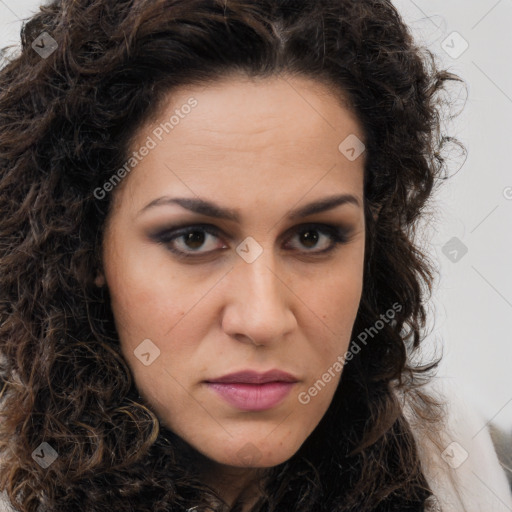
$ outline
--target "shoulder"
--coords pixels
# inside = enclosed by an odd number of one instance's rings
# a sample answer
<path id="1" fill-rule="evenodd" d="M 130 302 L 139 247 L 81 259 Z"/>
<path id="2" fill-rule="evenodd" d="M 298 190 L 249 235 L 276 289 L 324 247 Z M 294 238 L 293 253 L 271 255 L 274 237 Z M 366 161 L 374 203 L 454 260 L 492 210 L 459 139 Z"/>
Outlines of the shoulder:
<path id="1" fill-rule="evenodd" d="M 425 477 L 444 512 L 512 512 L 512 495 L 505 473 L 498 460 L 489 432 L 486 419 L 481 416 L 463 391 L 449 379 L 436 377 L 422 389 L 444 403 L 446 412 L 444 422 L 436 429 L 424 424 L 413 413 L 405 399 L 404 406 L 404 414 L 410 425 L 416 442 Z"/>

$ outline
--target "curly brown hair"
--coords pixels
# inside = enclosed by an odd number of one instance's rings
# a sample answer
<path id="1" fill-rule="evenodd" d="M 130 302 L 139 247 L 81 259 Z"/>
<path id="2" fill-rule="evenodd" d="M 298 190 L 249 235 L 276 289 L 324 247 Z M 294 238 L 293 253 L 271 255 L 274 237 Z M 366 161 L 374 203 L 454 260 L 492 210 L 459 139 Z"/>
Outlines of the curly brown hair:
<path id="1" fill-rule="evenodd" d="M 448 82 L 462 80 L 438 65 L 432 52 L 418 46 L 390 0 L 54 0 L 29 19 L 21 29 L 22 51 L 7 62 L 0 73 L 0 326 L 2 420 L 0 424 L 0 452 L 3 463 L 0 486 L 20 511 L 183 511 L 195 506 L 202 509 L 216 493 L 197 478 L 194 449 L 164 426 L 141 398 L 121 351 L 106 288 L 96 287 L 93 279 L 102 268 L 102 237 L 112 193 L 100 200 L 94 194 L 126 160 L 136 128 L 156 116 L 172 89 L 189 84 L 207 84 L 234 71 L 265 78 L 285 72 L 315 79 L 348 96 L 365 130 L 366 157 L 364 181 L 366 242 L 363 295 L 352 333 L 360 333 L 395 302 L 403 306 L 394 319 L 380 330 L 370 348 L 365 346 L 345 368 L 331 405 L 318 426 L 291 459 L 268 470 L 255 511 L 421 511 L 432 494 L 423 472 L 410 426 L 405 419 L 398 393 L 409 396 L 423 421 L 441 421 L 443 406 L 420 387 L 431 378 L 440 359 L 421 365 L 412 362 L 425 336 L 427 302 L 437 270 L 418 246 L 416 229 L 436 185 L 447 177 L 443 146 L 448 142 L 461 143 L 441 133 L 442 104 L 438 94 Z M 46 470 L 34 462 L 32 453 L 44 440 L 59 454 Z M 42 32 L 47 32 L 59 46 L 43 59 L 31 45 Z"/>

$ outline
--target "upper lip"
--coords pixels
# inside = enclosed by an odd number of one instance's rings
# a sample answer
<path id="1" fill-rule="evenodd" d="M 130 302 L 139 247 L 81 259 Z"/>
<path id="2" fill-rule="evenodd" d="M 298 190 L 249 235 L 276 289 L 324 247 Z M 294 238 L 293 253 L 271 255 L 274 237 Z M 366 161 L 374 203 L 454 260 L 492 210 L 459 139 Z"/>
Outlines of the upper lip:
<path id="1" fill-rule="evenodd" d="M 221 377 L 207 380 L 206 382 L 225 383 L 247 383 L 262 384 L 272 382 L 296 382 L 299 380 L 289 373 L 276 369 L 261 373 L 251 370 L 246 370 L 225 375 Z"/>

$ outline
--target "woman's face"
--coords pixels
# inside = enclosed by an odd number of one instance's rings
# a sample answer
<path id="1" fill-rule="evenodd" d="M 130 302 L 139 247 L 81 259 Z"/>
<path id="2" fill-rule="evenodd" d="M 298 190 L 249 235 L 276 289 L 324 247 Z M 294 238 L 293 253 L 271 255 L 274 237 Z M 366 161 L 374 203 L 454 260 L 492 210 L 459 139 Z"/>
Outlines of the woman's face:
<path id="1" fill-rule="evenodd" d="M 122 348 L 140 393 L 167 426 L 214 463 L 239 467 L 272 467 L 290 458 L 313 431 L 328 408 L 341 375 L 340 362 L 348 347 L 362 292 L 365 228 L 363 201 L 364 153 L 357 157 L 363 135 L 360 123 L 323 85 L 307 79 L 286 77 L 258 80 L 231 77 L 207 86 L 182 87 L 169 96 L 169 103 L 156 122 L 138 131 L 133 149 L 139 155 L 115 193 L 115 201 L 104 238 L 104 273 L 97 282 L 107 284 Z M 265 373 L 271 371 L 287 372 L 289 382 L 277 372 L 255 382 L 238 375 L 224 383 L 212 382 L 235 372 Z"/>

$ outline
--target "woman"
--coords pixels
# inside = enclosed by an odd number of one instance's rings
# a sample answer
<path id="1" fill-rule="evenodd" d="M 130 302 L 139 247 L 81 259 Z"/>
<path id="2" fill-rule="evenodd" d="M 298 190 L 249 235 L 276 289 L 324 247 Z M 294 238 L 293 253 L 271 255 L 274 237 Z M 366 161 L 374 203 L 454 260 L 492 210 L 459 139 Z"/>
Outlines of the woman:
<path id="1" fill-rule="evenodd" d="M 412 362 L 424 337 L 426 288 L 431 289 L 434 271 L 415 243 L 414 229 L 444 168 L 438 92 L 455 76 L 437 68 L 430 55 L 415 46 L 400 16 L 388 1 L 169 0 L 87 1 L 66 0 L 45 5 L 22 29 L 23 52 L 1 71 L 0 281 L 2 374 L 1 487 L 12 506 L 21 511 L 193 511 L 363 511 L 490 510 L 498 500 L 480 495 L 467 506 L 455 466 L 443 453 L 452 424 L 439 395 L 425 387 L 439 360 L 419 366 Z M 491 444 L 484 449 L 501 504 L 510 499 Z"/>

